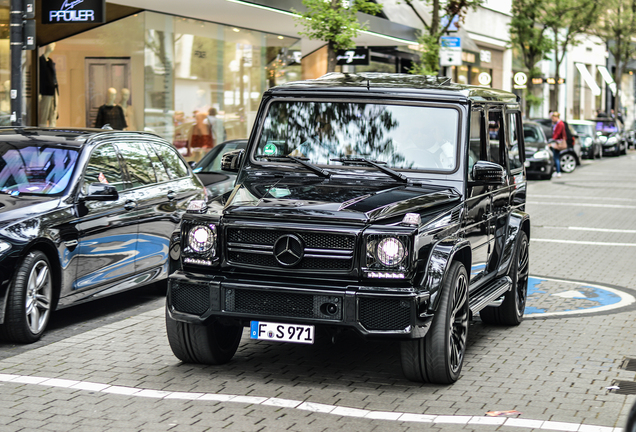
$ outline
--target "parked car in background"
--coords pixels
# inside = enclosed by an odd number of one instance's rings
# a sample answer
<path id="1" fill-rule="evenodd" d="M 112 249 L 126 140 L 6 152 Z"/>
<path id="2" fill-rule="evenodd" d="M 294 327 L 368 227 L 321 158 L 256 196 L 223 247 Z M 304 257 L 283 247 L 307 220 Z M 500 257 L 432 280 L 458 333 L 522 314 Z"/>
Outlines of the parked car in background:
<path id="1" fill-rule="evenodd" d="M 600 139 L 596 132 L 596 123 L 588 120 L 572 120 L 567 123 L 575 130 L 579 137 L 581 144 L 581 153 L 583 158 L 592 159 L 601 158 L 603 153 L 601 140 Z"/>
<path id="2" fill-rule="evenodd" d="M 541 125 L 533 121 L 524 121 L 523 127 L 525 146 L 525 162 L 527 175 L 529 178 L 550 179 L 555 171 L 554 159 L 552 150 L 549 148 L 547 140 Z"/>
<path id="3" fill-rule="evenodd" d="M 626 140 L 623 135 L 623 132 L 618 123 L 611 118 L 602 117 L 591 120 L 595 125 L 595 130 L 597 135 L 601 141 L 603 150 L 603 156 L 611 155 L 616 156 L 626 154 L 627 146 Z"/>
<path id="4" fill-rule="evenodd" d="M 151 283 L 165 281 L 168 273 L 169 241 L 191 199 L 206 200 L 205 188 L 170 143 L 153 134 L 141 132 L 106 131 L 94 129 L 0 128 L 0 276 L 0 338 L 7 341 L 29 343 L 38 340 L 45 331 L 52 311 Z"/>
<path id="5" fill-rule="evenodd" d="M 193 167 L 193 171 L 199 178 L 207 189 L 211 197 L 223 194 L 233 189 L 236 177 L 236 173 L 225 171 L 222 170 L 221 163 L 223 155 L 227 152 L 235 150 L 245 149 L 247 144 L 247 139 L 239 139 L 224 142 L 214 147 L 197 163 Z"/>
<path id="6" fill-rule="evenodd" d="M 560 152 L 560 159 L 561 171 L 565 173 L 572 173 L 580 163 L 582 156 L 582 151 L 580 138 L 574 129 L 566 121 L 566 125 L 569 129 L 569 134 L 573 137 L 573 142 L 568 144 L 568 148 Z M 550 142 L 552 135 L 552 123 L 550 119 L 533 119 L 531 120 L 539 124 L 542 128 L 546 138 Z"/>

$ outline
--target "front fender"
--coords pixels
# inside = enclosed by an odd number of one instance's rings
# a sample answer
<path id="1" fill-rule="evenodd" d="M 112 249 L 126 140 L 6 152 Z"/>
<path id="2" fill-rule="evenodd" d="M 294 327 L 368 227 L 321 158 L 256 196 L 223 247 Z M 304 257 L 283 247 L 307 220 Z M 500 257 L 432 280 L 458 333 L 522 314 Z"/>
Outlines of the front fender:
<path id="1" fill-rule="evenodd" d="M 437 296 L 441 290 L 443 282 L 446 277 L 452 262 L 456 259 L 460 261 L 466 267 L 468 274 L 471 266 L 472 255 L 469 240 L 458 238 L 447 238 L 436 244 L 432 249 L 427 262 L 426 271 L 423 279 L 422 286 L 427 289 L 430 294 L 429 312 L 435 311 L 438 305 L 440 296 Z"/>

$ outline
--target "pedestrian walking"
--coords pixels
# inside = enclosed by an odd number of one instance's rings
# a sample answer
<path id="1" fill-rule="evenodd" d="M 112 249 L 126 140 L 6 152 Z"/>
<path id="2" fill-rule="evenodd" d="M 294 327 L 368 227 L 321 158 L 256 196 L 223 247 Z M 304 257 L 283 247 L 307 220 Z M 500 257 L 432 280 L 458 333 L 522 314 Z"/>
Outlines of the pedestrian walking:
<path id="1" fill-rule="evenodd" d="M 551 149 L 553 153 L 556 167 L 556 176 L 561 178 L 560 151 L 567 149 L 567 137 L 565 129 L 565 124 L 560 118 L 560 113 L 554 111 L 551 116 L 552 123 L 553 127 L 552 141 L 550 145 Z"/>

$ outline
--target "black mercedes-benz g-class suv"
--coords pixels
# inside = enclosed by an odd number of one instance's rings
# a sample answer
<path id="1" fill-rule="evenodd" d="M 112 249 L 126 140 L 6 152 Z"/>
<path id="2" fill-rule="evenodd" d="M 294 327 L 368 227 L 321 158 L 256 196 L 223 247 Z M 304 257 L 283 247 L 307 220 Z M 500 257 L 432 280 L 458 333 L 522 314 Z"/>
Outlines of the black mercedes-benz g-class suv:
<path id="1" fill-rule="evenodd" d="M 193 202 L 183 219 L 180 232 L 173 234 L 170 251 L 172 266 L 166 308 L 167 335 L 174 354 L 184 362 L 222 364 L 234 357 L 245 326 L 253 339 L 303 343 L 313 343 L 317 328 L 335 333 L 349 328 L 365 338 L 400 339 L 403 371 L 410 380 L 437 383 L 453 383 L 460 377 L 470 319 L 479 311 L 483 322 L 517 326 L 523 318 L 527 292 L 530 221 L 525 211 L 526 184 L 521 113 L 518 99 L 512 93 L 486 88 L 451 84 L 446 78 L 390 74 L 335 74 L 276 87 L 265 92 L 247 148 L 224 154 L 223 169 L 238 172 L 234 190 L 207 202 Z"/>

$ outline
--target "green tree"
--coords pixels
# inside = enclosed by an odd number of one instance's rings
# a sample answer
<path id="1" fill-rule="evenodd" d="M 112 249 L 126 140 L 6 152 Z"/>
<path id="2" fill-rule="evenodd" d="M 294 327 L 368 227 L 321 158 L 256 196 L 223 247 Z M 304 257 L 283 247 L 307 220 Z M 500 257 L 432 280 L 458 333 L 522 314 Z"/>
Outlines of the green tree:
<path id="1" fill-rule="evenodd" d="M 525 112 L 529 114 L 532 106 L 539 104 L 542 98 L 536 94 L 536 88 L 532 83 L 532 79 L 541 76 L 541 72 L 536 65 L 541 60 L 546 59 L 546 54 L 552 49 L 552 43 L 547 34 L 547 29 L 542 23 L 541 19 L 544 15 L 543 11 L 545 6 L 546 0 L 517 0 L 512 3 L 512 16 L 510 24 L 510 38 L 512 45 L 520 51 L 524 66 L 527 68 L 529 74 L 525 101 L 526 101 Z"/>
<path id="2" fill-rule="evenodd" d="M 464 22 L 466 14 L 470 10 L 475 10 L 484 0 L 450 0 L 446 1 L 436 0 L 422 0 L 430 11 L 430 22 L 420 15 L 413 4 L 414 0 L 405 0 L 406 4 L 411 8 L 421 22 L 424 29 L 419 36 L 418 40 L 422 53 L 420 61 L 414 64 L 409 73 L 424 75 L 437 75 L 439 72 L 439 61 L 440 37 L 446 33 L 451 24 L 455 22 L 459 27 L 459 24 Z"/>
<path id="3" fill-rule="evenodd" d="M 608 0 L 604 4 L 598 23 L 592 32 L 604 41 L 615 60 L 616 66 L 613 79 L 616 83 L 617 89 L 617 95 L 620 95 L 622 76 L 624 74 L 626 63 L 636 55 L 636 45 L 631 41 L 636 32 L 636 0 Z M 621 109 L 620 104 L 620 97 L 616 97 L 616 106 L 617 112 Z"/>
<path id="4" fill-rule="evenodd" d="M 601 7 L 597 0 L 552 0 L 545 3 L 544 16 L 542 20 L 546 27 L 551 30 L 553 38 L 553 47 L 556 70 L 555 77 L 558 83 L 560 77 L 560 67 L 570 46 L 574 46 L 580 43 L 577 36 L 588 33 L 590 28 L 595 24 L 598 19 Z M 559 100 L 560 84 L 556 84 L 556 104 Z"/>
<path id="5" fill-rule="evenodd" d="M 382 6 L 371 1 L 365 0 L 302 0 L 303 5 L 308 9 L 304 12 L 293 11 L 300 15 L 297 19 L 297 23 L 303 25 L 306 29 L 298 33 L 313 39 L 326 41 L 328 50 L 328 59 L 327 72 L 335 72 L 336 60 L 336 51 L 340 49 L 347 49 L 355 47 L 354 39 L 360 30 L 366 30 L 366 23 L 361 24 L 358 20 L 357 13 L 361 12 L 374 15 L 381 11 Z"/>

